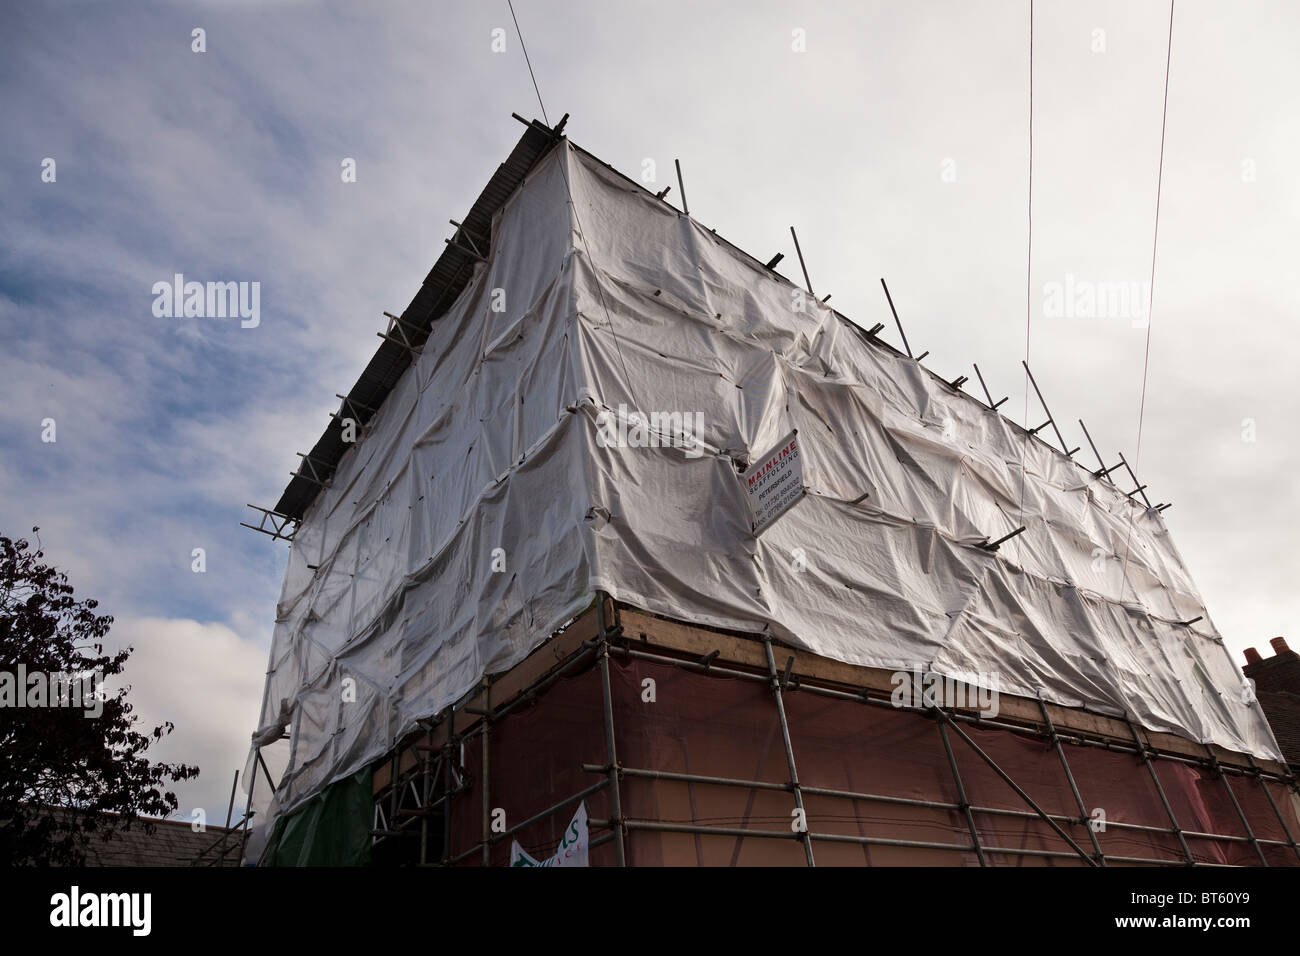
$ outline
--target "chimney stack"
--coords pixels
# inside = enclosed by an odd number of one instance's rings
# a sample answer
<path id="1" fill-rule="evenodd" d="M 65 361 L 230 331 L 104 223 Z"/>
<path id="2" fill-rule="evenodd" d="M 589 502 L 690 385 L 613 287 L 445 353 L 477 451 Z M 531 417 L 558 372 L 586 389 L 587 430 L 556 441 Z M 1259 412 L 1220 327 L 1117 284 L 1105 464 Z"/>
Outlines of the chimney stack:
<path id="1" fill-rule="evenodd" d="M 1275 655 L 1264 659 L 1254 647 L 1245 650 L 1246 663 L 1242 673 L 1253 682 L 1258 703 L 1288 763 L 1300 768 L 1300 654 L 1289 648 L 1284 637 L 1279 636 L 1269 640 Z"/>

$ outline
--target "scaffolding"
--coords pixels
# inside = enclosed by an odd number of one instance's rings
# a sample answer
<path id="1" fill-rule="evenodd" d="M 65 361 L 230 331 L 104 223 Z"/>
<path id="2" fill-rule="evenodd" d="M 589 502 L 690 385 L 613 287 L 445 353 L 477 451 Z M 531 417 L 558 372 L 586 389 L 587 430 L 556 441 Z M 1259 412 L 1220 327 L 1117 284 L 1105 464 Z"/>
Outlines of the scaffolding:
<path id="1" fill-rule="evenodd" d="M 1003 865 L 1018 858 L 1100 867 L 1116 865 L 1197 866 L 1239 865 L 1212 859 L 1246 848 L 1257 865 L 1300 865 L 1297 831 L 1297 779 L 1284 765 L 1265 770 L 1251 757 L 1139 729 L 1131 722 L 1022 699 L 1012 700 L 996 718 L 956 707 L 899 705 L 883 687 L 880 674 L 777 646 L 767 635 L 760 640 L 697 628 L 649 616 L 600 594 L 594 608 L 511 672 L 483 682 L 433 721 L 421 736 L 394 750 L 375 777 L 375 825 L 371 833 L 376 859 L 446 866 L 491 865 L 516 838 L 562 824 L 579 802 L 600 795 L 608 813 L 590 818 L 592 852 L 609 844 L 604 862 L 622 867 L 634 861 L 627 845 L 641 833 L 798 842 L 806 866 L 816 866 L 815 848 L 842 844 L 971 856 L 980 866 Z M 780 731 L 785 779 L 748 779 L 620 763 L 610 660 L 666 667 L 689 673 L 766 686 Z M 945 754 L 953 801 L 811 785 L 797 771 L 798 746 L 786 711 L 789 698 L 801 695 L 906 713 L 929 722 Z M 600 686 L 598 722 L 604 760 L 580 765 L 591 784 L 558 794 L 541 782 L 538 800 L 546 803 L 509 826 L 493 830 L 491 781 L 511 771 L 489 762 L 495 730 L 516 710 L 534 704 L 564 679 L 581 673 L 596 674 Z M 636 782 L 668 783 L 736 792 L 785 794 L 801 826 L 781 828 L 647 817 L 625 811 L 625 789 Z M 1109 821 L 1099 831 L 1067 751 L 1076 748 L 1075 758 L 1090 749 L 1131 756 L 1143 765 L 1166 822 Z M 1047 746 L 1067 788 L 1073 813 L 1052 812 L 972 736 L 975 730 L 1007 734 Z M 1186 828 L 1175 811 L 1175 799 L 1156 765 L 1189 767 L 1220 783 L 1240 832 Z M 866 822 L 857 805 L 957 815 L 967 840 L 926 840 L 837 831 L 822 820 Z M 1015 795 L 1018 807 L 973 799 L 958 755 L 973 756 Z M 988 831 L 995 820 L 1041 825 L 1055 846 L 1002 846 Z M 1116 832 L 1171 840 L 1167 856 L 1104 851 L 1102 835 Z M 467 832 L 464 814 L 478 816 L 472 839 L 462 846 L 454 834 Z M 418 840 L 418 853 L 394 851 L 392 844 Z M 477 750 L 475 769 L 466 768 L 463 755 Z M 1249 815 L 1231 779 L 1249 796 Z M 857 686 L 843 680 L 852 671 L 863 672 Z M 827 812 L 848 802 L 850 814 Z"/>
<path id="2" fill-rule="evenodd" d="M 829 308 L 789 308 L 795 286 L 756 259 L 690 219 L 678 167 L 681 211 L 564 139 L 562 120 L 552 129 L 534 121 L 461 222 L 409 307 L 387 317 L 378 352 L 299 464 L 282 498 L 247 526 L 292 544 L 252 756 L 244 830 L 251 820 L 258 775 L 272 784 L 267 823 L 282 819 L 363 768 L 375 793 L 368 833 L 376 860 L 427 865 L 496 865 L 515 838 L 541 848 L 562 813 L 589 799 L 597 862 L 632 866 L 689 839 L 702 863 L 705 844 L 773 845 L 784 862 L 823 865 L 887 849 L 991 866 L 1028 858 L 1088 866 L 1300 862 L 1295 779 L 1283 764 L 1256 765 L 1247 754 L 1278 757 L 1262 714 L 1234 694 L 1239 675 L 1203 606 L 1142 483 L 1125 458 L 1109 468 L 1080 420 L 1099 470 L 1078 463 L 1026 361 L 1026 376 L 1047 419 L 1035 427 L 1008 422 L 977 365 L 985 402 L 919 364 L 884 279 L 881 284 L 905 352 Z M 730 479 L 769 438 L 758 423 L 780 421 L 804 433 L 814 466 L 799 508 L 760 544 Z M 708 409 L 718 420 L 701 455 L 598 453 L 601 421 L 625 401 L 648 409 Z M 809 741 L 812 700 L 849 723 L 870 712 L 929 756 L 914 792 L 891 792 L 891 771 L 835 780 L 827 766 L 880 731 L 874 725 Z M 628 669 L 688 675 L 698 695 L 743 685 L 751 696 L 730 700 L 745 725 L 724 743 L 701 721 L 629 709 Z M 899 705 L 890 692 L 891 667 L 923 662 L 949 675 L 990 672 L 1018 694 L 997 717 L 952 703 Z M 569 698 L 584 680 L 567 729 L 589 749 L 533 739 L 545 759 L 520 751 L 521 712 Z M 723 758 L 665 761 L 648 741 L 753 749 L 760 731 L 770 735 L 753 774 Z M 1093 753 L 1127 761 L 1122 775 L 1147 803 L 1108 820 Z M 774 558 L 795 542 L 828 541 L 824 581 L 795 583 Z M 696 790 L 712 799 L 746 793 L 737 818 L 699 813 Z M 859 547 L 882 540 L 887 574 L 862 574 Z M 901 747 L 877 740 L 852 758 L 874 767 Z M 729 518 L 714 525 L 666 501 L 703 502 Z M 1057 615 L 1037 642 L 1021 640 L 1043 606 Z M 1130 575 L 1128 541 L 1139 518 L 1138 566 Z M 798 235 L 790 228 L 808 296 L 813 294 Z M 1041 501 L 1025 516 L 1026 473 Z M 604 210 L 584 231 L 578 207 Z M 413 443 L 410 413 L 431 429 Z M 576 369 L 572 383 L 553 380 L 557 366 Z M 685 276 L 716 275 L 705 293 Z M 870 815 L 900 818 L 879 833 Z M 662 352 L 656 335 L 686 336 Z M 689 807 L 660 811 L 685 792 Z M 1037 750 L 1008 755 L 1009 740 Z M 1020 521 L 1003 505 L 1020 500 Z"/>
<path id="3" fill-rule="evenodd" d="M 192 866 L 217 867 L 240 864 L 249 833 L 248 829 L 252 814 L 246 810 L 240 820 L 231 825 L 240 772 L 236 770 L 233 778 L 225 826 L 216 840 L 202 849 L 191 863 Z"/>

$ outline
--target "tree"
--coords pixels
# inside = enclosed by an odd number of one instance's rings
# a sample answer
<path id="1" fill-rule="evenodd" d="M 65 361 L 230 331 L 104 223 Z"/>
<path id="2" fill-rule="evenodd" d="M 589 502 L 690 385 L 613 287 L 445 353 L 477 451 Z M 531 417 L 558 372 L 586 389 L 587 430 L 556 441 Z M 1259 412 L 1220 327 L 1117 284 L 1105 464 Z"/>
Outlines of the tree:
<path id="1" fill-rule="evenodd" d="M 121 675 L 133 647 L 105 655 L 102 646 L 114 618 L 96 614 L 97 600 L 77 600 L 65 573 L 41 562 L 45 552 L 31 549 L 28 541 L 0 536 L 0 859 L 18 865 L 83 865 L 90 840 L 98 835 L 110 838 L 116 826 L 142 825 L 151 833 L 153 824 L 139 817 L 165 816 L 179 807 L 175 794 L 165 788 L 169 783 L 197 777 L 197 766 L 149 762 L 144 752 L 174 729 L 169 721 L 143 734 L 127 697 L 129 685 L 107 694 L 101 682 Z M 78 686 L 96 688 L 94 699 L 80 701 L 65 685 L 58 687 L 54 675 L 94 675 L 95 680 Z M 26 694 L 20 707 L 15 694 Z M 16 685 L 21 673 L 27 686 Z"/>

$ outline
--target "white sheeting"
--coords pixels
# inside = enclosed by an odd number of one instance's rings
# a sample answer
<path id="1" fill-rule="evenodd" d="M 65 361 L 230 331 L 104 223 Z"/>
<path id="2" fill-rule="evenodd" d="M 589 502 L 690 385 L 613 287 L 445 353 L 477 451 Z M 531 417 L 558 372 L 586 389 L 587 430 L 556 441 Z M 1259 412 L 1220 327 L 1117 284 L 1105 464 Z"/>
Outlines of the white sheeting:
<path id="1" fill-rule="evenodd" d="M 567 144 L 549 155 L 497 216 L 492 254 L 445 317 L 305 518 L 294 542 L 277 615 L 260 733 L 285 722 L 291 733 L 285 776 L 269 810 L 272 817 L 387 751 L 395 740 L 463 694 L 483 675 L 508 669 L 588 604 L 596 588 L 655 613 L 779 638 L 843 662 L 997 680 L 1000 690 L 1132 718 L 1143 726 L 1271 758 L 1281 756 L 1258 707 L 1242 704 L 1240 679 L 1158 514 L 1149 512 L 969 397 L 954 394 L 914 362 L 871 343 L 832 311 L 796 289 Z M 797 427 L 809 495 L 755 541 L 733 461 L 761 454 Z M 596 441 L 598 413 L 621 405 L 642 412 L 704 413 L 706 452 L 694 458 L 674 448 L 606 448 Z M 977 546 L 1019 525 L 1023 453 L 1025 532 L 991 553 Z M 494 288 L 505 290 L 504 311 L 492 311 Z M 356 701 L 344 701 L 344 678 L 354 680 Z"/>

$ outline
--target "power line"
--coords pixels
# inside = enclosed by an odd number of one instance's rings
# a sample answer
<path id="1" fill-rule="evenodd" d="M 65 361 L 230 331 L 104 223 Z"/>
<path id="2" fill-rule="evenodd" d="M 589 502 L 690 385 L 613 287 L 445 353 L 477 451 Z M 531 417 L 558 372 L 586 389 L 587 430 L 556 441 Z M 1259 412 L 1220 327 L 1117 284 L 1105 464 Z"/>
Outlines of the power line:
<path id="1" fill-rule="evenodd" d="M 567 161 L 561 164 L 561 170 L 569 206 L 573 213 L 574 219 L 586 259 L 591 265 L 598 295 L 607 327 L 613 337 L 620 365 L 625 377 L 628 395 L 634 404 L 639 406 L 633 393 L 632 379 L 626 365 L 618 334 L 614 329 L 600 280 L 599 271 L 591 255 L 577 205 L 574 201 L 568 175 L 568 165 Z M 550 127 L 549 120 L 535 75 L 528 55 L 524 38 L 511 0 L 507 1 L 519 40 L 546 125 Z"/>
<path id="2" fill-rule="evenodd" d="M 530 75 L 546 125 L 550 126 L 549 120 L 532 66 L 513 6 L 512 0 L 507 0 L 512 17 Z"/>
<path id="3" fill-rule="evenodd" d="M 1174 21 L 1174 0 L 1171 0 L 1169 30 L 1168 34 L 1160 148 L 1150 276 L 1143 372 L 1135 464 L 1140 463 L 1140 457 L 1149 361 L 1151 334 L 1151 322 L 1154 293 L 1154 280 L 1156 268 L 1156 257 L 1163 170 L 1163 160 L 1165 145 L 1173 27 Z"/>
<path id="4" fill-rule="evenodd" d="M 1026 299 L 1024 411 L 1023 415 L 1024 427 L 1028 429 L 1030 334 L 1032 307 L 1032 182 L 1033 160 L 1033 28 L 1034 3 L 1030 0 L 1029 9 L 1028 155 L 1028 191 L 1027 214 L 1028 223 L 1027 244 Z M 1030 436 L 1026 434 L 1022 443 L 1020 505 L 1020 524 L 1024 524 L 1025 478 L 1025 458 Z"/>
<path id="5" fill-rule="evenodd" d="M 1157 182 L 1157 191 L 1153 233 L 1152 260 L 1151 265 L 1144 358 L 1135 464 L 1140 462 L 1140 455 L 1148 377 L 1154 285 L 1159 216 L 1162 186 L 1163 162 L 1167 122 L 1167 109 L 1170 72 L 1175 0 L 1171 0 L 1162 113 L 1162 123 Z M 1131 514 L 1126 538 L 1122 577 L 1122 581 L 1127 582 L 1127 571 L 1134 520 Z"/>

